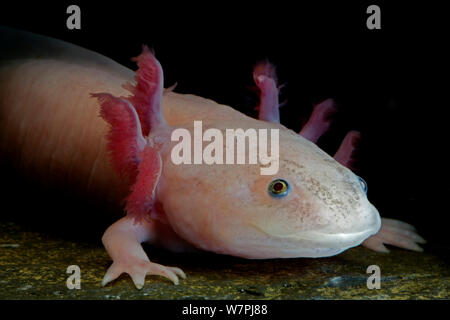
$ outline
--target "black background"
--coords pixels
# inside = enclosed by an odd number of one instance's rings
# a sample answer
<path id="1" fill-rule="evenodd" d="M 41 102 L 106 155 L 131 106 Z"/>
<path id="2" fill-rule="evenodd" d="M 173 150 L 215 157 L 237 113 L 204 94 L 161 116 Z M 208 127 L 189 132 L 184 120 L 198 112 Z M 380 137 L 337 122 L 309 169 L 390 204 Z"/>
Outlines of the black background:
<path id="1" fill-rule="evenodd" d="M 437 252 L 448 249 L 449 212 L 447 201 L 449 196 L 448 129 L 448 42 L 445 11 L 435 4 L 416 4 L 396 1 L 396 5 L 379 1 L 363 2 L 273 1 L 269 3 L 218 1 L 177 3 L 172 1 L 163 6 L 155 1 L 109 3 L 80 1 L 62 1 L 56 4 L 42 2 L 30 4 L 16 3 L 1 5 L 0 24 L 61 39 L 103 54 L 130 68 L 136 69 L 130 58 L 139 54 L 142 43 L 153 47 L 164 69 L 166 87 L 178 82 L 176 92 L 200 95 L 231 106 L 249 115 L 254 115 L 255 97 L 248 88 L 252 83 L 252 65 L 266 57 L 278 67 L 279 82 L 287 84 L 281 96 L 289 102 L 281 110 L 281 123 L 298 131 L 311 111 L 313 104 L 331 96 L 338 102 L 339 112 L 332 130 L 318 142 L 325 151 L 333 155 L 348 130 L 358 129 L 363 135 L 358 172 L 368 183 L 370 199 L 384 217 L 396 218 L 413 224 Z M 381 9 L 382 30 L 367 30 L 366 25 L 366 7 L 377 3 Z M 77 3 L 81 8 L 81 30 L 67 30 L 66 25 L 66 7 Z"/>

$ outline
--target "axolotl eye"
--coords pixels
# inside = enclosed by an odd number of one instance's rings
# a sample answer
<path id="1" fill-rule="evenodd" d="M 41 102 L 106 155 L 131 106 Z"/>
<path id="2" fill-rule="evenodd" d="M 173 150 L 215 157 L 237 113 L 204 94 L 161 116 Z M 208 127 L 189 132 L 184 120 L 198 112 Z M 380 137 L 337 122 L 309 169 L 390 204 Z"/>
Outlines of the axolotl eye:
<path id="1" fill-rule="evenodd" d="M 367 194 L 368 186 L 364 179 L 363 179 L 360 177 L 358 177 L 361 187 L 366 194 Z"/>
<path id="2" fill-rule="evenodd" d="M 268 189 L 269 194 L 273 197 L 283 197 L 287 195 L 289 193 L 290 189 L 288 182 L 282 179 L 275 179 L 269 184 Z"/>

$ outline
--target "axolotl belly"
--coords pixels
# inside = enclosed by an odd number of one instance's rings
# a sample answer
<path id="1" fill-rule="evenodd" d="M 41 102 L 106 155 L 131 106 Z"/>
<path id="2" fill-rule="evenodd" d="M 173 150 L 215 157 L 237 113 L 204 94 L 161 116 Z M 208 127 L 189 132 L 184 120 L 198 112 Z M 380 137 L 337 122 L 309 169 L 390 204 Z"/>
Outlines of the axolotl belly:
<path id="1" fill-rule="evenodd" d="M 118 206 L 125 200 L 125 216 L 106 230 L 102 240 L 113 262 L 103 280 L 103 286 L 124 273 L 128 273 L 138 289 L 144 285 L 146 275 L 155 274 L 170 278 L 175 284 L 186 275 L 180 268 L 164 266 L 151 262 L 141 246 L 142 242 L 159 243 L 173 250 L 187 250 L 194 248 L 252 259 L 314 257 L 330 256 L 361 244 L 379 252 L 388 251 L 383 244 L 389 244 L 413 250 L 422 250 L 417 244 L 424 242 L 411 225 L 393 219 L 381 219 L 377 210 L 367 199 L 365 181 L 351 171 L 353 142 L 360 135 L 353 130 L 346 136 L 333 158 L 315 144 L 328 127 L 335 107 L 331 99 L 316 105 L 310 119 L 299 134 L 279 124 L 278 86 L 274 67 L 267 62 L 256 65 L 253 75 L 260 97 L 258 120 L 251 118 L 232 108 L 198 96 L 176 93 L 171 89 L 164 89 L 162 67 L 152 52 L 145 47 L 136 59 L 138 70 L 134 72 L 101 55 L 62 41 L 5 28 L 0 30 L 2 45 L 0 60 L 0 131 L 2 156 L 12 158 L 21 170 L 47 181 L 62 180 L 67 187 L 93 194 L 102 201 L 114 203 Z M 271 140 L 267 151 L 277 143 L 277 157 L 269 157 L 270 151 L 256 163 L 207 163 L 190 158 L 185 148 L 178 156 L 189 161 L 185 162 L 174 161 L 174 150 L 179 150 L 181 138 L 173 135 L 180 130 L 192 137 L 198 135 L 196 124 L 201 123 L 202 132 L 216 133 L 214 138 L 194 140 L 189 147 L 205 148 L 222 133 L 225 138 L 229 129 L 245 134 L 253 130 L 265 133 L 276 132 L 277 140 Z M 213 156 L 224 155 L 231 150 L 224 143 L 215 145 Z M 251 147 L 244 154 L 249 160 Z"/>

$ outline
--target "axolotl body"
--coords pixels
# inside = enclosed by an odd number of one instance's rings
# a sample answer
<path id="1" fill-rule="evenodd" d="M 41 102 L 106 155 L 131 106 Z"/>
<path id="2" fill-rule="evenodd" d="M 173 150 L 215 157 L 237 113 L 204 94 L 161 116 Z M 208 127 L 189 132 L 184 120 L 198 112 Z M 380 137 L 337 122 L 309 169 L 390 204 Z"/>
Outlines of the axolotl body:
<path id="1" fill-rule="evenodd" d="M 259 64 L 254 70 L 254 80 L 260 95 L 259 118 L 253 119 L 232 108 L 198 96 L 176 93 L 171 89 L 163 89 L 163 69 L 152 52 L 145 47 L 136 59 L 139 69 L 134 72 L 101 55 L 58 40 L 5 28 L 0 30 L 3 48 L 0 63 L 0 129 L 2 154 L 15 158 L 18 167 L 46 180 L 63 180 L 67 186 L 84 190 L 119 206 L 124 198 L 126 215 L 107 229 L 102 240 L 113 262 L 103 279 L 103 286 L 127 272 L 137 287 L 142 288 L 147 274 L 166 276 L 176 284 L 186 275 L 180 268 L 164 266 L 151 262 L 141 246 L 142 242 L 158 243 L 174 251 L 199 249 L 252 259 L 318 257 L 335 255 L 349 248 L 362 244 L 376 251 L 387 251 L 383 243 L 420 251 L 418 244 L 424 242 L 411 225 L 393 219 L 381 219 L 377 210 L 367 199 L 365 182 L 350 170 L 354 148 L 353 142 L 359 135 L 355 130 L 348 134 L 333 158 L 314 144 L 330 125 L 329 115 L 336 110 L 333 101 L 329 99 L 315 106 L 311 118 L 299 134 L 279 124 L 278 86 L 274 67 L 268 63 Z M 228 129 L 277 129 L 279 133 L 279 156 L 276 175 L 263 175 L 258 164 L 199 164 L 173 163 L 171 155 L 176 143 L 171 136 L 175 128 L 183 128 L 194 136 L 194 121 L 202 121 L 203 130 L 214 128 L 224 133 Z"/>

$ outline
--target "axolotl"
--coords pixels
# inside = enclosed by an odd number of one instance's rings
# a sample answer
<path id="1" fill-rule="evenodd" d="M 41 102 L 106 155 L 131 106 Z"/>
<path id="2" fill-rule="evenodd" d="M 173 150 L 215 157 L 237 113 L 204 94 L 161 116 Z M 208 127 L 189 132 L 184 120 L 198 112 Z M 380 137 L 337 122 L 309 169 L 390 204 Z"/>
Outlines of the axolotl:
<path id="1" fill-rule="evenodd" d="M 142 247 L 143 242 L 159 244 L 172 251 L 203 250 L 251 259 L 322 257 L 335 255 L 360 244 L 379 252 L 388 251 L 384 244 L 420 251 L 418 244 L 425 242 L 410 224 L 391 219 L 381 219 L 378 210 L 368 201 L 366 183 L 351 170 L 354 148 L 360 133 L 349 131 L 333 158 L 315 144 L 330 125 L 330 115 L 337 109 L 331 98 L 316 105 L 309 120 L 298 133 L 280 124 L 277 77 L 274 66 L 267 62 L 255 65 L 253 76 L 260 97 L 258 119 L 253 119 L 228 106 L 194 95 L 176 93 L 172 88 L 164 89 L 163 70 L 153 52 L 144 46 L 141 54 L 135 60 L 139 68 L 135 72 L 104 56 L 66 42 L 30 33 L 4 28 L 0 32 L 2 47 L 0 55 L 0 130 L 2 155 L 12 157 L 19 168 L 44 180 L 62 180 L 70 188 L 77 188 L 96 195 L 100 200 L 124 206 L 125 215 L 105 231 L 102 241 L 113 262 L 103 278 L 102 285 L 106 285 L 123 273 L 129 274 L 137 288 L 143 288 L 146 275 L 160 275 L 178 284 L 186 276 L 181 269 L 158 264 L 151 261 Z M 184 128 L 194 135 L 194 121 L 202 121 L 203 129 L 214 128 L 224 132 L 228 129 L 279 129 L 279 149 L 278 169 L 275 175 L 262 175 L 258 164 L 174 164 L 170 152 L 178 142 L 170 138 L 175 128 Z"/>

